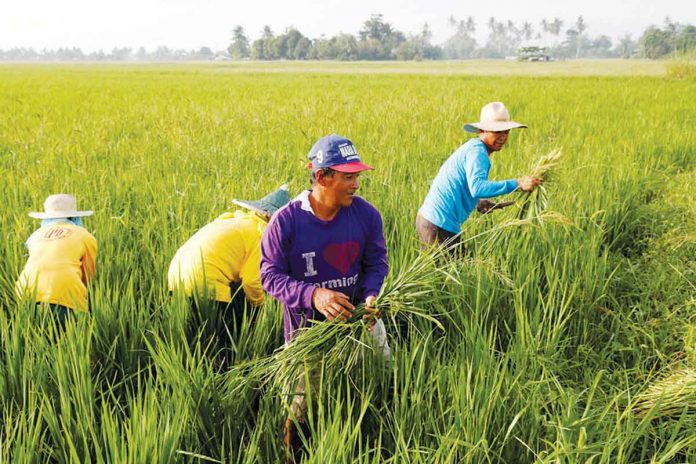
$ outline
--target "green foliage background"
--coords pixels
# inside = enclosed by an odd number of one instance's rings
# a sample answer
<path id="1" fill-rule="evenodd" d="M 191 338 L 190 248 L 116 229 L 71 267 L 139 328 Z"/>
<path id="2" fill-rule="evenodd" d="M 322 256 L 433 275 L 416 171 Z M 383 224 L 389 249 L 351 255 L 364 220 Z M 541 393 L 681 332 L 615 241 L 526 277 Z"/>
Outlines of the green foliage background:
<path id="1" fill-rule="evenodd" d="M 553 149 L 563 149 L 562 166 L 549 185 L 549 209 L 569 220 L 498 228 L 515 217 L 513 209 L 468 221 L 463 231 L 475 258 L 411 277 L 429 294 L 417 297 L 419 304 L 442 317 L 443 330 L 419 320 L 409 339 L 393 338 L 394 363 L 386 371 L 369 359 L 350 373 L 328 367 L 312 407 L 311 462 L 696 462 L 696 409 L 692 396 L 676 414 L 634 413 L 635 400 L 651 382 L 678 366 L 694 365 L 693 319 L 695 304 L 695 158 L 696 82 L 658 77 L 551 77 L 396 74 L 332 73 L 331 63 L 320 72 L 262 73 L 215 66 L 80 66 L 34 65 L 0 67 L 0 235 L 0 412 L 0 462 L 274 462 L 281 459 L 280 425 L 285 413 L 282 391 L 267 386 L 258 391 L 242 369 L 221 368 L 213 353 L 184 337 L 187 308 L 167 295 L 165 270 L 176 249 L 197 229 L 231 206 L 231 198 L 255 198 L 287 181 L 293 193 L 307 187 L 306 153 L 317 138 L 333 131 L 352 139 L 365 161 L 377 168 L 362 179 L 361 194 L 382 210 L 393 276 L 404 273 L 419 253 L 413 225 L 416 211 L 441 163 L 467 138 L 460 126 L 477 119 L 479 107 L 491 100 L 502 100 L 529 129 L 515 132 L 505 149 L 494 156 L 493 178 L 516 177 Z M 38 224 L 25 214 L 40 209 L 46 195 L 59 192 L 76 193 L 79 206 L 96 211 L 85 223 L 99 241 L 98 276 L 91 291 L 92 313 L 56 341 L 44 313 L 16 304 L 12 286 L 25 261 L 24 241 Z M 236 348 L 236 363 L 262 358 L 282 345 L 280 306 L 269 300 L 257 325 L 246 328 Z M 331 367 L 342 360 L 324 360 Z"/>

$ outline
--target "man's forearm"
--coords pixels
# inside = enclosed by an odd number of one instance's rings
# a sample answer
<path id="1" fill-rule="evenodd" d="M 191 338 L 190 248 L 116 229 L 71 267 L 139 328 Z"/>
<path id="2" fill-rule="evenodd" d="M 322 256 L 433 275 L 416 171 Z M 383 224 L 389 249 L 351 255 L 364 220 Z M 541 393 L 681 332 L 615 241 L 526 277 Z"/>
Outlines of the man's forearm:
<path id="1" fill-rule="evenodd" d="M 299 281 L 286 274 L 274 271 L 262 272 L 261 277 L 264 290 L 286 306 L 296 308 L 312 308 L 312 295 L 315 285 Z"/>

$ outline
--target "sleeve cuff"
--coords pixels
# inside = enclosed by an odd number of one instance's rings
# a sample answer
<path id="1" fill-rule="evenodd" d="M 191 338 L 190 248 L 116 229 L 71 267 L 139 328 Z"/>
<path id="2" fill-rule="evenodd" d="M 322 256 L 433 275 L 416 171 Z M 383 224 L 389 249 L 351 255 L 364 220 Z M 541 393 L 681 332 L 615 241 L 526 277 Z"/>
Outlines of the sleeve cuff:
<path id="1" fill-rule="evenodd" d="M 312 300 L 313 293 L 316 287 L 311 284 L 306 284 L 302 290 L 301 301 L 302 307 L 308 309 L 313 309 Z"/>

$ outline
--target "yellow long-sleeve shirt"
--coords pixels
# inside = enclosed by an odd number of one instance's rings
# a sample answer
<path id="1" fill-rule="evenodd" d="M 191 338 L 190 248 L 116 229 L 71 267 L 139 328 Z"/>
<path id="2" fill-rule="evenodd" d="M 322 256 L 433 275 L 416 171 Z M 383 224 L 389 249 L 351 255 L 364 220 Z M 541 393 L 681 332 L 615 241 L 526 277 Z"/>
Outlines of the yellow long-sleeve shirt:
<path id="1" fill-rule="evenodd" d="M 87 285 L 94 277 L 96 273 L 97 242 L 94 236 L 85 229 L 68 222 L 59 222 L 41 228 L 33 234 L 28 243 L 29 258 L 16 284 L 16 289 L 19 296 L 34 295 L 37 302 L 57 304 L 79 311 L 88 311 Z"/>
<path id="2" fill-rule="evenodd" d="M 170 291 L 183 290 L 187 296 L 207 290 L 208 295 L 221 302 L 231 302 L 232 296 L 230 284 L 240 282 L 247 299 L 254 305 L 260 305 L 265 300 L 260 278 L 260 241 L 267 222 L 253 212 L 236 211 L 223 214 L 194 234 L 175 254 L 168 271 L 168 285 Z"/>

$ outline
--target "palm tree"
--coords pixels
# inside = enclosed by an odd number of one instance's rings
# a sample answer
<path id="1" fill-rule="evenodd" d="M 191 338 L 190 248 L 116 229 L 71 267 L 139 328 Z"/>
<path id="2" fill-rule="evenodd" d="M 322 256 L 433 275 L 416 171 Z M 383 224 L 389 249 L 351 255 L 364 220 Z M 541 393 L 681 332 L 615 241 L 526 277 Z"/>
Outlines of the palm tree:
<path id="1" fill-rule="evenodd" d="M 476 25 L 474 20 L 472 16 L 469 16 L 466 21 L 466 31 L 469 33 L 474 33 L 476 29 Z"/>
<path id="2" fill-rule="evenodd" d="M 563 21 L 558 18 L 554 18 L 553 22 L 549 24 L 550 28 L 549 29 L 551 33 L 555 36 L 559 35 L 563 25 Z"/>
<path id="3" fill-rule="evenodd" d="M 525 21 L 522 26 L 522 34 L 525 40 L 529 41 L 533 35 L 533 27 L 531 23 L 527 21 Z"/>

